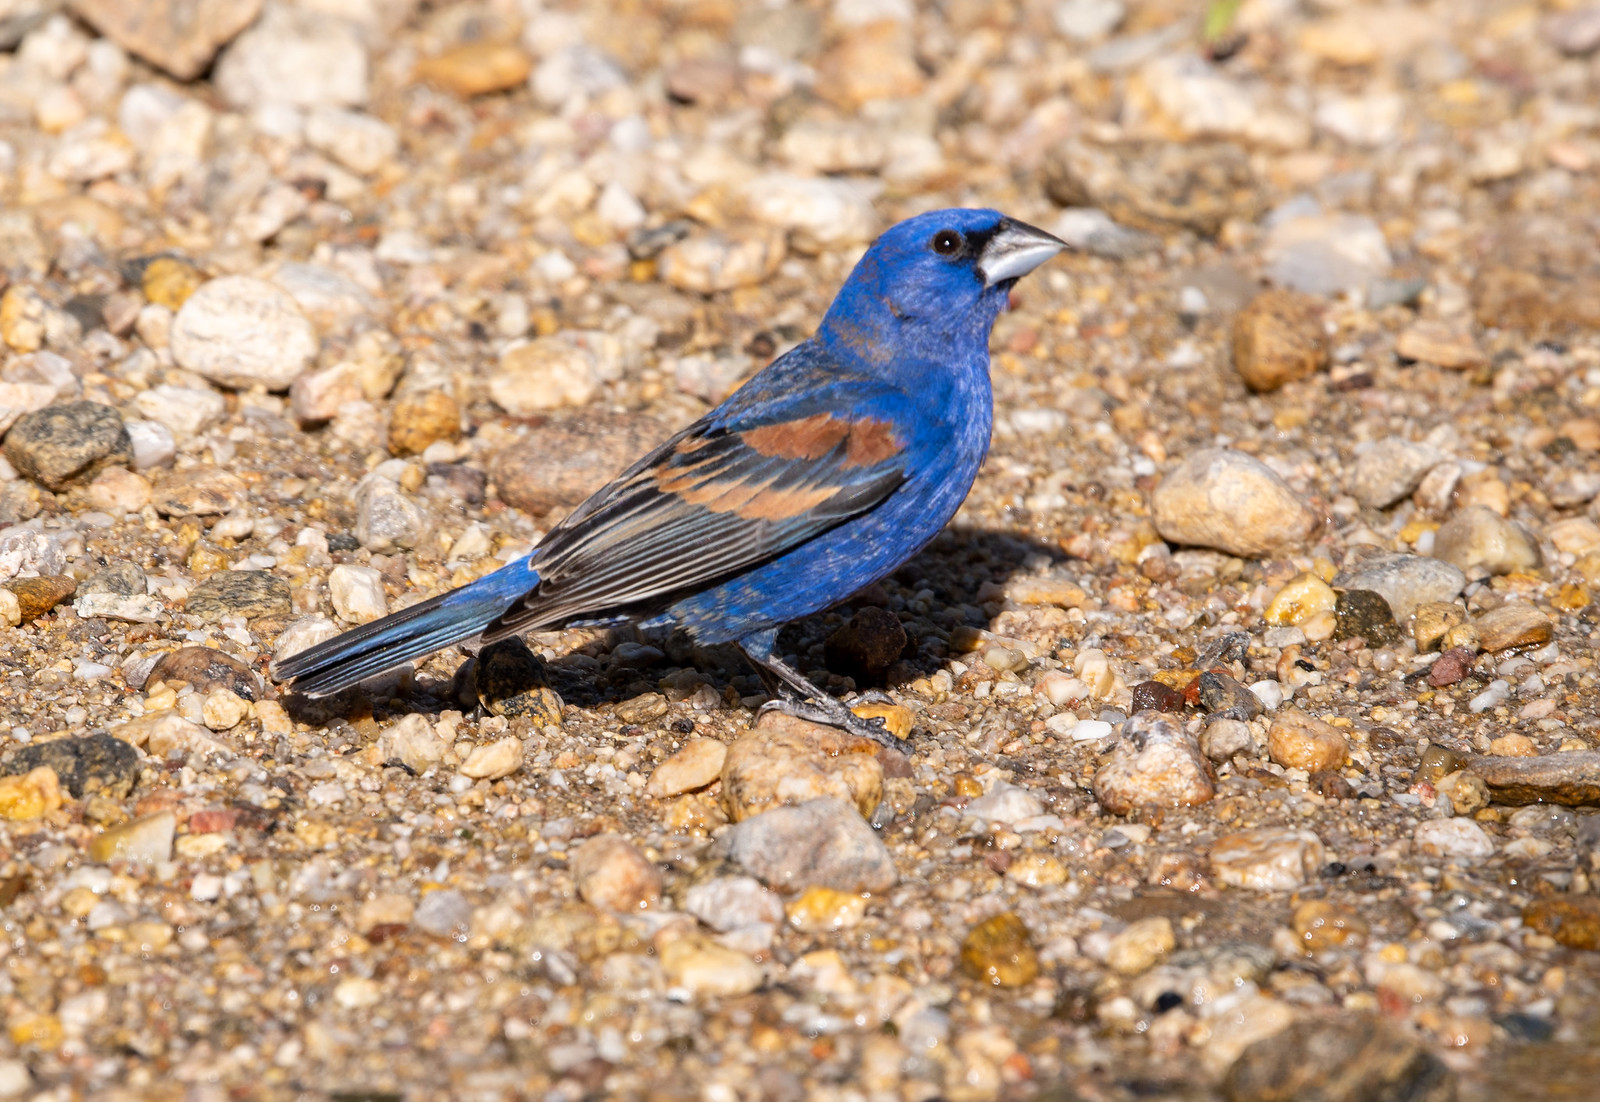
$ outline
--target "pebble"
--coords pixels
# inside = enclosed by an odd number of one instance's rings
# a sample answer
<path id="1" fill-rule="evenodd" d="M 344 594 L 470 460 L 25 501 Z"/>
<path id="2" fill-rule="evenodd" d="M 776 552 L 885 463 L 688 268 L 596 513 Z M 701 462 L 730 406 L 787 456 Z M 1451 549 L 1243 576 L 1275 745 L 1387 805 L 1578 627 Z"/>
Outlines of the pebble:
<path id="1" fill-rule="evenodd" d="M 786 173 L 768 173 L 753 179 L 744 192 L 746 208 L 755 221 L 786 231 L 797 250 L 813 255 L 823 250 L 868 243 L 876 236 L 879 221 L 871 201 L 876 190 L 857 180 L 823 177 L 801 177 Z"/>
<path id="2" fill-rule="evenodd" d="M 0 619 L 10 626 L 17 627 L 22 621 L 20 603 L 15 593 L 5 588 L 0 588 Z"/>
<path id="3" fill-rule="evenodd" d="M 599 381 L 592 355 L 588 350 L 560 337 L 542 337 L 531 341 L 512 343 L 502 354 L 488 381 L 489 394 L 496 404 L 513 416 L 524 416 L 546 410 L 585 405 L 597 394 Z"/>
<path id="4" fill-rule="evenodd" d="M 1284 218 L 1273 223 L 1263 248 L 1267 277 L 1280 286 L 1315 295 L 1335 295 L 1365 289 L 1369 283 L 1386 275 L 1393 262 L 1381 227 L 1368 215 L 1316 213 Z"/>
<path id="5" fill-rule="evenodd" d="M 1426 856 L 1436 858 L 1458 858 L 1474 860 L 1492 856 L 1495 851 L 1494 843 L 1480 825 L 1471 819 L 1463 817 L 1427 820 L 1418 824 L 1414 833 L 1414 842 L 1419 852 Z"/>
<path id="6" fill-rule="evenodd" d="M 297 618 L 282 630 L 275 645 L 273 659 L 275 663 L 281 663 L 291 656 L 338 635 L 342 629 L 330 619 L 320 614 Z"/>
<path id="7" fill-rule="evenodd" d="M 176 456 L 176 443 L 174 435 L 169 428 L 156 422 L 145 420 L 133 420 L 124 424 L 131 442 L 133 470 L 144 471 L 170 464 Z"/>
<path id="8" fill-rule="evenodd" d="M 756 991 L 763 983 L 763 972 L 747 955 L 719 945 L 705 938 L 690 936 L 671 941 L 659 950 L 662 971 L 671 985 L 701 996 L 736 997 Z"/>
<path id="9" fill-rule="evenodd" d="M 1387 601 L 1395 619 L 1399 622 L 1410 616 L 1422 603 L 1447 602 L 1458 596 L 1467 583 L 1462 569 L 1437 559 L 1424 556 L 1380 552 L 1349 564 L 1336 575 L 1332 583 L 1335 587 L 1376 592 Z"/>
<path id="10" fill-rule="evenodd" d="M 1496 803 L 1508 805 L 1547 803 L 1569 806 L 1600 806 L 1600 751 L 1569 751 L 1537 757 L 1512 757 L 1490 756 L 1474 758 L 1469 765 L 1470 770 L 1485 782 Z"/>
<path id="11" fill-rule="evenodd" d="M 785 909 L 781 898 L 751 877 L 718 877 L 693 885 L 685 894 L 683 904 L 685 910 L 714 930 L 726 932 L 760 924 L 778 925 L 785 921 Z"/>
<path id="12" fill-rule="evenodd" d="M 1224 448 L 1206 448 L 1193 453 L 1165 476 L 1151 497 L 1152 518 L 1160 535 L 1169 542 L 1211 548 L 1243 557 L 1258 557 L 1304 545 L 1320 526 L 1317 514 L 1271 469 L 1250 455 Z"/>
<path id="13" fill-rule="evenodd" d="M 702 788 L 716 781 L 721 775 L 727 755 L 727 744 L 713 738 L 696 738 L 691 740 L 656 767 L 645 788 L 645 794 L 657 798 L 665 798 Z"/>
<path id="14" fill-rule="evenodd" d="M 163 479 L 152 495 L 152 504 L 160 515 L 174 518 L 220 516 L 236 512 L 244 505 L 249 490 L 243 480 L 230 472 L 210 467 L 200 467 L 173 474 Z"/>
<path id="15" fill-rule="evenodd" d="M 1234 317 L 1232 332 L 1232 347 L 1235 368 L 1251 390 L 1258 392 L 1274 391 L 1288 383 L 1309 377 L 1325 366 L 1328 358 L 1328 340 L 1323 328 L 1320 304 L 1310 296 L 1291 291 L 1269 290 L 1259 295 Z"/>
<path id="16" fill-rule="evenodd" d="M 459 45 L 417 62 L 414 72 L 417 78 L 463 98 L 490 94 L 515 88 L 527 81 L 533 66 L 532 58 L 515 44 L 499 42 L 472 42 Z"/>
<path id="17" fill-rule="evenodd" d="M 116 799 L 128 797 L 137 782 L 139 773 L 138 755 L 128 743 L 109 734 L 100 733 L 79 737 L 69 737 L 40 742 L 12 749 L 0 758 L 0 774 L 8 775 L 28 772 L 40 768 L 49 768 L 62 786 L 76 799 L 84 799 L 97 794 Z"/>
<path id="18" fill-rule="evenodd" d="M 383 121 L 361 112 L 337 108 L 317 107 L 308 114 L 305 126 L 306 141 L 310 146 L 323 152 L 353 171 L 365 175 L 372 175 L 394 158 L 399 149 L 399 139 L 395 130 Z"/>
<path id="19" fill-rule="evenodd" d="M 914 713 L 906 706 L 897 704 L 878 702 L 853 703 L 850 707 L 853 714 L 867 720 L 882 719 L 885 731 L 902 741 L 910 736 L 914 720 Z"/>
<path id="20" fill-rule="evenodd" d="M 1600 6 L 1582 6 L 1560 11 L 1545 20 L 1543 29 L 1545 40 L 1562 53 L 1569 56 L 1580 57 L 1590 55 L 1600 48 Z"/>
<path id="21" fill-rule="evenodd" d="M 1549 642 L 1553 635 L 1554 625 L 1546 614 L 1527 604 L 1510 603 L 1485 613 L 1473 622 L 1482 649 L 1491 653 L 1517 648 L 1537 647 Z"/>
<path id="22" fill-rule="evenodd" d="M 212 731 L 231 730 L 245 720 L 250 712 L 249 702 L 227 688 L 218 688 L 206 693 L 201 705 L 201 715 L 204 725 Z"/>
<path id="23" fill-rule="evenodd" d="M 520 440 L 496 453 L 489 470 L 501 501 L 528 514 L 541 515 L 553 509 L 566 509 L 577 505 L 636 459 L 671 435 L 667 428 L 652 418 L 633 415 L 593 412 L 570 418 L 544 422 Z"/>
<path id="24" fill-rule="evenodd" d="M 224 749 L 202 726 L 183 717 L 173 710 L 163 709 L 132 720 L 113 729 L 112 734 L 129 745 L 142 748 L 153 757 L 163 759 L 175 749 L 186 754 L 197 752 L 207 754 Z"/>
<path id="25" fill-rule="evenodd" d="M 777 807 L 832 797 L 853 804 L 862 819 L 870 817 L 883 798 L 884 770 L 876 756 L 878 744 L 834 728 L 771 711 L 760 716 L 755 727 L 728 747 L 721 774 L 722 784 L 721 803 L 735 824 Z"/>
<path id="26" fill-rule="evenodd" d="M 288 615 L 291 611 L 291 593 L 287 582 L 261 570 L 229 570 L 213 574 L 200 582 L 192 589 L 185 605 L 185 611 L 208 622 L 216 622 L 231 616 L 242 616 L 248 619 Z"/>
<path id="27" fill-rule="evenodd" d="M 1298 905 L 1294 911 L 1291 924 L 1296 936 L 1307 952 L 1316 953 L 1364 941 L 1370 926 L 1355 908 L 1322 900 L 1309 900 Z"/>
<path id="28" fill-rule="evenodd" d="M 266 103 L 312 108 L 321 106 L 358 107 L 368 100 L 368 58 L 356 27 L 350 22 L 296 7 L 268 5 L 260 18 L 225 50 L 212 73 L 216 89 L 231 106 L 248 111 Z"/>
<path id="29" fill-rule="evenodd" d="M 1376 591 L 1351 588 L 1339 593 L 1335 610 L 1336 624 L 1333 638 L 1338 641 L 1360 638 L 1371 648 L 1380 648 L 1398 642 L 1402 636 L 1401 630 L 1386 599 Z"/>
<path id="30" fill-rule="evenodd" d="M 1188 731 L 1163 714 L 1146 712 L 1125 721 L 1122 738 L 1109 759 L 1095 774 L 1092 787 L 1096 797 L 1107 812 L 1124 816 L 1141 807 L 1173 807 L 1194 806 L 1208 802 L 1216 794 L 1211 767 Z"/>
<path id="31" fill-rule="evenodd" d="M 170 684 L 185 683 L 204 695 L 218 689 L 226 690 L 248 702 L 261 699 L 260 682 L 253 670 L 237 658 L 209 647 L 189 646 L 179 648 L 160 657 L 146 674 L 149 682 L 162 681 Z"/>
<path id="32" fill-rule="evenodd" d="M 1097 207 L 1119 223 L 1158 232 L 1186 229 L 1214 237 L 1229 218 L 1252 219 L 1259 204 L 1259 183 L 1241 146 L 1223 142 L 1122 141 L 1110 146 L 1070 139 L 1052 150 L 1045 161 L 1045 190 L 1055 202 L 1067 208 Z"/>
<path id="33" fill-rule="evenodd" d="M 992 823 L 1016 824 L 1045 814 L 1045 805 L 1024 788 L 998 781 L 989 792 L 970 801 L 964 810 L 966 816 Z"/>
<path id="34" fill-rule="evenodd" d="M 788 924 L 803 933 L 824 933 L 859 926 L 865 917 L 866 901 L 861 894 L 841 891 L 819 886 L 810 886 L 785 907 Z"/>
<path id="35" fill-rule="evenodd" d="M 635 912 L 660 906 L 662 878 L 659 868 L 636 846 L 618 834 L 602 834 L 587 840 L 572 853 L 570 864 L 580 895 L 593 906 L 620 912 Z"/>
<path id="36" fill-rule="evenodd" d="M 1122 0 L 1060 0 L 1051 11 L 1055 27 L 1063 34 L 1079 42 L 1092 42 L 1105 36 L 1117 28 L 1126 16 L 1126 8 Z"/>
<path id="37" fill-rule="evenodd" d="M 1218 881 L 1224 885 L 1257 891 L 1292 891 L 1304 885 L 1325 863 L 1324 847 L 1319 837 L 1312 831 L 1265 827 L 1224 835 L 1213 844 L 1210 854 L 1211 866 Z"/>
<path id="38" fill-rule="evenodd" d="M 167 0 L 155 3 L 132 4 L 117 0 L 73 0 L 73 13 L 124 49 L 182 81 L 193 80 L 204 72 L 219 49 L 252 23 L 262 9 L 262 0 L 238 0 L 234 2 L 187 5 Z"/>
<path id="39" fill-rule="evenodd" d="M 435 443 L 456 441 L 461 436 L 461 410 L 455 399 L 443 392 L 431 390 L 403 396 L 396 401 L 391 411 L 388 432 L 388 449 L 394 456 L 420 455 Z"/>
<path id="40" fill-rule="evenodd" d="M 1418 321 L 1407 328 L 1396 338 L 1396 353 L 1402 360 L 1423 362 L 1453 370 L 1464 370 L 1485 364 L 1487 358 L 1469 332 L 1440 322 Z"/>
<path id="41" fill-rule="evenodd" d="M 1547 537 L 1559 552 L 1581 557 L 1600 550 L 1600 525 L 1585 517 L 1574 517 L 1550 525 L 1546 530 Z"/>
<path id="42" fill-rule="evenodd" d="M 49 613 L 57 606 L 72 596 L 77 586 L 72 577 L 57 575 L 44 575 L 30 578 L 19 578 L 7 583 L 6 587 L 16 596 L 21 623 L 29 623 Z"/>
<path id="43" fill-rule="evenodd" d="M 0 819 L 15 821 L 30 821 L 60 809 L 62 801 L 57 775 L 47 766 L 42 766 L 23 773 L 0 777 Z"/>
<path id="44" fill-rule="evenodd" d="M 1532 900 L 1523 908 L 1522 919 L 1526 927 L 1552 938 L 1560 944 L 1569 948 L 1590 951 L 1600 950 L 1600 900 L 1593 895 L 1548 896 Z"/>
<path id="45" fill-rule="evenodd" d="M 377 554 L 389 554 L 418 547 L 426 537 L 430 524 L 424 509 L 401 490 L 401 486 L 380 467 L 361 480 L 354 495 L 357 512 L 354 534 L 361 547 Z"/>
<path id="46" fill-rule="evenodd" d="M 1206 757 L 1217 762 L 1230 760 L 1238 754 L 1253 756 L 1256 749 L 1254 738 L 1250 725 L 1242 720 L 1225 718 L 1211 720 L 1200 734 L 1199 744 Z"/>
<path id="47" fill-rule="evenodd" d="M 1435 532 L 1433 555 L 1467 572 L 1480 568 L 1494 575 L 1533 572 L 1544 562 L 1537 539 L 1521 525 L 1482 505 L 1474 505 L 1460 510 Z"/>
<path id="48" fill-rule="evenodd" d="M 52 490 L 61 490 L 73 483 L 88 480 L 106 468 L 129 464 L 133 458 L 131 440 L 120 415 L 112 407 L 91 401 L 73 401 L 22 414 L 5 435 L 5 458 L 20 474 Z"/>
<path id="49" fill-rule="evenodd" d="M 0 382 L 0 434 L 5 433 L 22 415 L 47 408 L 59 395 L 60 388 L 53 384 L 32 382 Z"/>
<path id="50" fill-rule="evenodd" d="M 459 768 L 460 773 L 475 780 L 495 781 L 513 774 L 521 768 L 524 760 L 524 745 L 522 739 L 514 736 L 507 736 L 492 743 L 475 747 Z"/>
<path id="51" fill-rule="evenodd" d="M 1283 586 L 1264 610 L 1263 617 L 1268 624 L 1299 626 L 1319 613 L 1335 612 L 1338 596 L 1332 587 L 1315 574 L 1303 571 Z"/>
<path id="52" fill-rule="evenodd" d="M 138 512 L 151 502 L 151 490 L 149 482 L 140 475 L 121 467 L 110 467 L 97 474 L 87 488 L 86 499 L 91 506 L 117 517 Z"/>
<path id="53" fill-rule="evenodd" d="M 449 746 L 448 741 L 439 736 L 425 717 L 413 712 L 382 732 L 378 742 L 379 752 L 384 761 L 398 761 L 416 775 L 421 775 L 442 761 Z"/>
<path id="54" fill-rule="evenodd" d="M 899 877 L 888 849 L 851 804 L 834 797 L 824 797 L 789 806 L 779 807 L 734 824 L 719 841 L 731 858 L 756 877 L 777 890 L 794 891 L 813 885 L 854 892 L 882 892 L 893 886 Z"/>
<path id="55" fill-rule="evenodd" d="M 274 284 L 248 276 L 223 276 L 206 282 L 188 298 L 174 319 L 171 336 L 172 355 L 179 365 L 221 385 L 243 389 L 258 385 L 277 391 L 285 390 L 311 363 L 319 347 L 315 332 L 292 296 Z"/>
<path id="56" fill-rule="evenodd" d="M 358 932 L 369 938 L 374 929 L 380 927 L 403 927 L 410 924 L 415 914 L 415 906 L 408 896 L 392 892 L 381 892 L 362 902 L 357 912 L 355 925 Z"/>
<path id="57" fill-rule="evenodd" d="M 179 310 L 188 299 L 205 281 L 205 275 L 192 264 L 178 257 L 160 256 L 153 259 L 145 266 L 140 278 L 140 290 L 149 303 L 169 311 L 168 319 Z"/>
<path id="58" fill-rule="evenodd" d="M 546 682 L 544 664 L 519 638 L 513 637 L 492 644 L 480 651 L 473 667 L 473 684 L 477 700 L 493 714 L 509 717 L 525 716 L 537 726 L 560 726 L 562 722 L 562 700 Z"/>
<path id="59" fill-rule="evenodd" d="M 1015 913 L 1006 910 L 974 926 L 962 941 L 960 955 L 963 968 L 974 979 L 992 986 L 1013 988 L 1028 985 L 1038 976 L 1040 968 L 1038 957 L 1028 928 Z"/>
<path id="60" fill-rule="evenodd" d="M 1317 1099 L 1321 1102 L 1357 1102 L 1378 1098 L 1422 1102 L 1447 1102 L 1457 1094 L 1455 1075 L 1429 1048 L 1374 1015 L 1345 1013 L 1334 1017 L 1320 1015 L 1286 1024 L 1283 1029 L 1246 1047 L 1227 1069 L 1220 1088 L 1228 1102 L 1277 1102 L 1289 1099 Z"/>
<path id="61" fill-rule="evenodd" d="M 774 274 L 786 255 L 785 234 L 781 229 L 769 228 L 740 237 L 730 237 L 716 231 L 692 235 L 667 246 L 657 257 L 657 269 L 661 279 L 676 289 L 707 295 L 760 284 Z"/>
<path id="62" fill-rule="evenodd" d="M 1434 448 L 1396 438 L 1388 438 L 1377 442 L 1359 455 L 1347 479 L 1347 491 L 1368 509 L 1386 509 L 1412 494 L 1427 473 L 1443 460 L 1443 456 Z"/>
<path id="63" fill-rule="evenodd" d="M 381 312 L 380 304 L 368 288 L 343 272 L 322 264 L 287 261 L 273 265 L 266 274 L 272 283 L 290 295 L 301 312 L 314 328 L 326 335 L 348 335 Z M 355 336 L 350 352 L 353 361 L 364 375 L 386 376 L 384 384 L 375 386 L 365 378 L 367 397 L 385 395 L 400 370 L 388 354 L 392 339 L 384 332 L 365 329 Z"/>
<path id="64" fill-rule="evenodd" d="M 1199 703 L 1209 719 L 1231 719 L 1248 721 L 1261 715 L 1267 705 L 1262 696 L 1244 685 L 1220 668 L 1203 672 L 1197 680 Z"/>
<path id="65" fill-rule="evenodd" d="M 880 682 L 891 667 L 899 661 L 907 646 L 908 638 L 898 616 L 884 608 L 869 606 L 859 610 L 843 625 L 828 636 L 824 644 L 824 659 L 830 669 L 854 678 L 858 682 Z"/>
<path id="66" fill-rule="evenodd" d="M 373 568 L 353 565 L 337 565 L 328 573 L 328 589 L 336 614 L 347 623 L 364 624 L 385 615 L 388 610 L 382 574 Z"/>
<path id="67" fill-rule="evenodd" d="M 1268 753 L 1272 761 L 1287 768 L 1301 768 L 1310 774 L 1342 768 L 1349 756 L 1348 741 L 1339 729 L 1298 709 L 1283 709 L 1274 717 L 1268 732 Z"/>
<path id="68" fill-rule="evenodd" d="M 111 828 L 90 840 L 87 853 L 92 861 L 103 863 L 115 861 L 140 862 L 154 864 L 170 860 L 172 852 L 177 823 L 174 814 L 168 811 L 141 817 L 121 826 Z"/>
<path id="69" fill-rule="evenodd" d="M 139 393 L 134 400 L 134 407 L 144 419 L 164 425 L 171 431 L 175 439 L 188 440 L 223 420 L 226 412 L 226 403 L 222 395 L 208 388 L 180 386 L 163 384 Z"/>
<path id="70" fill-rule="evenodd" d="M 1157 964 L 1176 948 L 1176 936 L 1171 920 L 1163 916 L 1156 916 L 1135 921 L 1112 938 L 1107 948 L 1106 963 L 1113 971 L 1126 976 L 1134 976 L 1144 973 Z"/>
<path id="71" fill-rule="evenodd" d="M 471 930 L 473 913 L 471 905 L 461 892 L 451 889 L 436 889 L 423 895 L 412 916 L 412 924 L 418 929 L 435 936 L 464 940 Z"/>
<path id="72" fill-rule="evenodd" d="M 1467 622 L 1466 611 L 1457 604 L 1445 602 L 1428 602 L 1419 605 L 1415 610 L 1412 622 L 1412 632 L 1419 654 L 1440 649 L 1449 633 Z"/>

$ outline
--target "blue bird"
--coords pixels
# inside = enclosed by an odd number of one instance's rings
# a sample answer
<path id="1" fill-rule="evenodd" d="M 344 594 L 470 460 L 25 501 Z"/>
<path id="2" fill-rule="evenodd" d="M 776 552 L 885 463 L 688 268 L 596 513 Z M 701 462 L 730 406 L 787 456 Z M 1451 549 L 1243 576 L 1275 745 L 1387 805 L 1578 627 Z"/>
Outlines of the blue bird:
<path id="1" fill-rule="evenodd" d="M 920 214 L 887 230 L 860 259 L 813 336 L 762 370 L 714 410 L 646 455 L 564 518 L 529 555 L 466 585 L 320 643 L 277 664 L 273 676 L 309 696 L 325 696 L 446 646 L 480 636 L 486 644 L 529 630 L 572 624 L 632 621 L 683 628 L 700 644 L 736 643 L 763 674 L 777 709 L 892 744 L 880 721 L 862 720 L 774 653 L 780 626 L 825 609 L 894 571 L 927 544 L 959 509 L 987 453 L 993 419 L 987 340 L 1015 282 L 1066 247 L 1055 236 L 987 209 L 949 209 Z"/>

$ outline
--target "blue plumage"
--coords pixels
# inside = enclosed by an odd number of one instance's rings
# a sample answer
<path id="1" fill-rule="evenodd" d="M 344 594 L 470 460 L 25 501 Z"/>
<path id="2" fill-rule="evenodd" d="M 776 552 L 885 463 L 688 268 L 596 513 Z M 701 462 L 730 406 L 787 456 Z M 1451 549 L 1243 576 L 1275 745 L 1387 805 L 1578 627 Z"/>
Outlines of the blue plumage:
<path id="1" fill-rule="evenodd" d="M 968 493 L 987 451 L 992 421 L 988 336 L 1014 282 L 1064 247 L 1052 236 L 988 210 L 957 209 L 926 213 L 892 227 L 868 250 L 841 289 L 814 337 L 768 366 L 711 413 L 655 449 L 575 510 L 528 556 L 466 586 L 341 635 L 284 660 L 273 673 L 302 693 L 324 696 L 437 649 L 481 635 L 487 643 L 522 631 L 583 620 L 627 618 L 682 627 L 703 643 L 738 642 L 782 696 L 779 708 L 882 738 L 881 728 L 865 723 L 772 654 L 778 626 L 828 607 L 897 568 L 941 530 Z"/>

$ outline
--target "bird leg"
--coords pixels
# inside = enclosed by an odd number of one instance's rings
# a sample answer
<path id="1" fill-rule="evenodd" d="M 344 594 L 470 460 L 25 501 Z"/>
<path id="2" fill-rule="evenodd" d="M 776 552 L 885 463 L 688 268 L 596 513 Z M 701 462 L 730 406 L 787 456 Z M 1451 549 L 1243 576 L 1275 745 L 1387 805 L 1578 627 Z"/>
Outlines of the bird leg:
<path id="1" fill-rule="evenodd" d="M 887 747 L 896 747 L 899 741 L 888 731 L 882 718 L 865 719 L 857 715 L 844 704 L 807 679 L 795 669 L 773 655 L 758 656 L 746 650 L 746 654 L 756 666 L 763 681 L 770 689 L 777 688 L 776 697 L 759 708 L 757 716 L 772 711 L 839 728 L 859 737 L 867 738 Z"/>

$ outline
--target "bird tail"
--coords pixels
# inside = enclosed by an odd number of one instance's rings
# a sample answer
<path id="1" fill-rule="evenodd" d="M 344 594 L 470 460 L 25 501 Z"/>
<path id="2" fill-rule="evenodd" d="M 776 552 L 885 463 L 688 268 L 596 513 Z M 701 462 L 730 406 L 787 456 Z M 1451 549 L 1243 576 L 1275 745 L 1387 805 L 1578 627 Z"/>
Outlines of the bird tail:
<path id="1" fill-rule="evenodd" d="M 294 692 L 314 697 L 328 696 L 411 660 L 476 636 L 538 585 L 539 575 L 529 561 L 520 559 L 467 585 L 437 596 L 348 631 L 275 663 L 271 671 L 275 681 L 290 682 Z"/>

